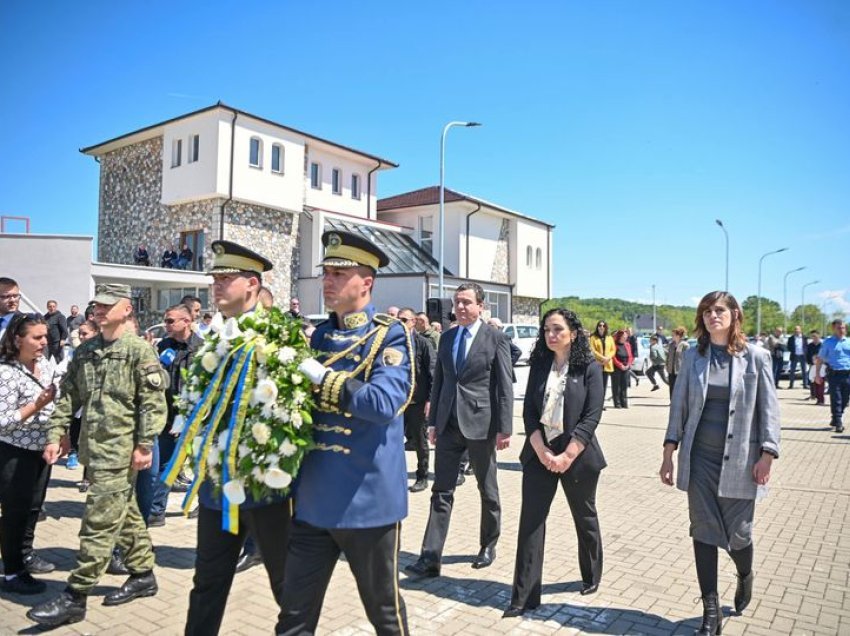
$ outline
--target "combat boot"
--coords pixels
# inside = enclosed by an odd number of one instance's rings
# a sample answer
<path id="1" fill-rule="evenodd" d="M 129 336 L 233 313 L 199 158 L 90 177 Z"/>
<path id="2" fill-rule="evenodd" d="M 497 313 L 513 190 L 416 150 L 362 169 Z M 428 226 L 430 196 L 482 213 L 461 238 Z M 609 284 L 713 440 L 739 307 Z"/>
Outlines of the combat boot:
<path id="1" fill-rule="evenodd" d="M 158 586 L 154 575 L 152 571 L 148 571 L 143 573 L 132 574 L 119 589 L 106 595 L 103 602 L 103 606 L 111 606 L 123 604 L 138 598 L 153 596 L 158 592 Z"/>
<path id="2" fill-rule="evenodd" d="M 86 610 L 87 595 L 67 587 L 57 598 L 35 606 L 27 612 L 26 616 L 31 620 L 41 625 L 53 627 L 68 623 L 73 623 L 81 621 L 85 618 Z"/>

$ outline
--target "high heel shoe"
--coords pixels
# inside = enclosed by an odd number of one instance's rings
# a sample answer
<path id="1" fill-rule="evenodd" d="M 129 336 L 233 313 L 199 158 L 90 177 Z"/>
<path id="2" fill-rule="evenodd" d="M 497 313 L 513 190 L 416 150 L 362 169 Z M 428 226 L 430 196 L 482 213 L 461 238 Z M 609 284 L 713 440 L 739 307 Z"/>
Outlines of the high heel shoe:
<path id="1" fill-rule="evenodd" d="M 735 609 L 738 614 L 741 614 L 751 601 L 754 576 L 752 570 L 749 574 L 743 577 L 737 574 L 737 586 L 734 599 Z"/>
<path id="2" fill-rule="evenodd" d="M 717 593 L 713 593 L 703 597 L 702 598 L 704 609 L 702 623 L 699 629 L 695 634 L 697 636 L 720 636 L 722 628 L 722 614 Z"/>

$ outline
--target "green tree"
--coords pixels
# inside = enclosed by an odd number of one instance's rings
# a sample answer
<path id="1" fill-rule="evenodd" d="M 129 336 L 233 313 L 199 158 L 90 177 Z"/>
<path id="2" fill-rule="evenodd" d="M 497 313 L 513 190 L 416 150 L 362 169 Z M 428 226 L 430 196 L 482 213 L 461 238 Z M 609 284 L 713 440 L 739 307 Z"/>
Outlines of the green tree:
<path id="1" fill-rule="evenodd" d="M 807 334 L 813 329 L 821 330 L 824 322 L 824 314 L 817 305 L 807 303 L 805 306 L 799 305 L 793 310 L 789 316 L 789 330 L 795 325 L 801 325 L 803 332 Z"/>
<path id="2" fill-rule="evenodd" d="M 781 306 L 777 301 L 762 297 L 761 302 L 761 329 L 763 333 L 769 333 L 777 327 L 783 327 L 784 323 L 784 318 Z M 753 295 L 746 298 L 742 304 L 742 308 L 744 315 L 744 329 L 745 333 L 751 336 L 756 335 L 758 297 Z"/>

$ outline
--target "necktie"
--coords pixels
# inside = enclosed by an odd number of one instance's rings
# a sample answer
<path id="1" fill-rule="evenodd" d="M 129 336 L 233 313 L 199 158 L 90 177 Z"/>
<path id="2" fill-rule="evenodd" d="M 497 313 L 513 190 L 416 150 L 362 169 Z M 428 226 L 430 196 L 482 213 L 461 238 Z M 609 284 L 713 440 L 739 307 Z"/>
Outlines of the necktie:
<path id="1" fill-rule="evenodd" d="M 466 348 L 465 343 L 467 332 L 466 327 L 461 327 L 460 332 L 455 362 L 457 375 L 459 374 L 464 366 L 466 355 Z"/>

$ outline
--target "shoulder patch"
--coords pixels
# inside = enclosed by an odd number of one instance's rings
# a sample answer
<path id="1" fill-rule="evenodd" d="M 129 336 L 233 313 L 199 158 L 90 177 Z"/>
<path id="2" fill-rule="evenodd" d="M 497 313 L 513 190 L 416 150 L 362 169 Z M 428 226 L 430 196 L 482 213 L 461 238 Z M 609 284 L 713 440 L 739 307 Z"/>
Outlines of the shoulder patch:
<path id="1" fill-rule="evenodd" d="M 380 313 L 375 313 L 373 316 L 373 322 L 374 322 L 380 325 L 386 326 L 390 325 L 395 322 L 398 322 L 397 318 L 392 317 L 388 314 Z"/>
<path id="2" fill-rule="evenodd" d="M 392 347 L 388 347 L 382 351 L 382 361 L 385 366 L 399 366 L 403 359 L 403 353 L 400 351 Z"/>

